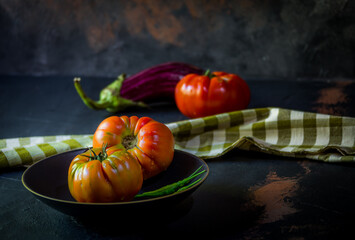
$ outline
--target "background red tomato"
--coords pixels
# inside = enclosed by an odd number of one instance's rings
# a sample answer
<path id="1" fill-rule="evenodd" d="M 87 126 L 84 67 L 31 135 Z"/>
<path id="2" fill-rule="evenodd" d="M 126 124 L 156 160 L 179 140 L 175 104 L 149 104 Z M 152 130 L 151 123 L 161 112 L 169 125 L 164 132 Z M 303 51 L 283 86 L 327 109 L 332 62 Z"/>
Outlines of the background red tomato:
<path id="1" fill-rule="evenodd" d="M 244 109 L 247 108 L 250 101 L 250 90 L 246 82 L 237 75 L 223 72 L 213 72 L 211 78 L 208 73 L 204 75 L 192 74 L 187 75 L 179 81 L 175 89 L 175 99 L 178 109 L 186 116 L 190 118 L 194 118 L 207 116 L 221 113 Z"/>

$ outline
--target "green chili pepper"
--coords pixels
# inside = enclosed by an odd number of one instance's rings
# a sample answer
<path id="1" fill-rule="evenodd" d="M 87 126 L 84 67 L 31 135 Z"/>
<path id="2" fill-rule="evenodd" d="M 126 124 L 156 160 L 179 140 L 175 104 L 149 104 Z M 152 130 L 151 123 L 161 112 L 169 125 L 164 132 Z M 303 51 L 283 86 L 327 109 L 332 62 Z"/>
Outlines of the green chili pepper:
<path id="1" fill-rule="evenodd" d="M 167 195 L 185 190 L 201 181 L 201 177 L 192 183 L 190 183 L 192 179 L 193 179 L 207 171 L 205 170 L 201 170 L 203 171 L 198 172 L 202 167 L 201 165 L 197 170 L 188 177 L 184 179 L 152 191 L 146 192 L 139 194 L 136 195 L 135 198 L 148 197 L 158 197 Z"/>

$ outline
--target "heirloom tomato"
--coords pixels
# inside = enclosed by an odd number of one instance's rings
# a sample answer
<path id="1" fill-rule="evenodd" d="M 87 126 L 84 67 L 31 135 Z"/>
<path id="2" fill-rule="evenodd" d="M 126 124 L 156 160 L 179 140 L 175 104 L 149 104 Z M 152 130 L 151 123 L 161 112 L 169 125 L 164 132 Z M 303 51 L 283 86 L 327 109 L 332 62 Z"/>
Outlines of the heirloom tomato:
<path id="1" fill-rule="evenodd" d="M 68 184 L 71 195 L 79 202 L 118 202 L 132 200 L 142 187 L 143 177 L 141 167 L 138 161 L 123 149 L 119 147 L 114 146 L 106 150 L 106 146 L 99 148 L 93 148 L 88 150 L 84 153 L 76 156 L 71 163 L 68 172 Z"/>
<path id="2" fill-rule="evenodd" d="M 207 116 L 221 113 L 244 109 L 247 108 L 250 101 L 250 90 L 246 82 L 238 76 L 234 74 L 222 72 L 213 72 L 211 75 L 208 70 L 204 75 L 192 74 L 188 74 L 179 81 L 175 89 L 175 98 L 176 104 L 181 113 L 190 118 L 194 118 Z"/>
<path id="3" fill-rule="evenodd" d="M 139 161 L 141 165 L 144 179 L 150 178 L 167 169 L 173 160 L 174 150 L 174 138 L 170 130 L 167 126 L 148 117 L 139 118 L 136 116 L 129 117 L 125 116 L 111 116 L 101 122 L 94 134 L 93 141 L 93 146 L 98 147 L 104 144 L 108 144 L 108 146 L 119 146 L 126 150 L 129 154 Z"/>

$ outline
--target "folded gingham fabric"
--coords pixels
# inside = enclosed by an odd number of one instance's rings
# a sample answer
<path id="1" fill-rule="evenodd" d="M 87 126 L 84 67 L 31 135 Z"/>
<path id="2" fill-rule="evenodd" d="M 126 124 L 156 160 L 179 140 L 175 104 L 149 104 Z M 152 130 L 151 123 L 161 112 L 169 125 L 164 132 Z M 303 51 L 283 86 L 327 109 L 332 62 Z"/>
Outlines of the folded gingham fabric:
<path id="1" fill-rule="evenodd" d="M 288 157 L 305 158 L 329 162 L 342 162 L 355 161 L 355 118 L 328 115 L 277 108 L 257 108 L 220 114 L 207 117 L 181 121 L 166 124 L 173 133 L 175 140 L 175 148 L 188 152 L 205 159 L 218 157 L 235 148 L 251 151 L 256 151 Z M 74 135 L 16 138 L 0 140 L 0 168 L 24 165 L 29 165 L 46 157 L 73 149 L 92 146 L 92 135 Z"/>

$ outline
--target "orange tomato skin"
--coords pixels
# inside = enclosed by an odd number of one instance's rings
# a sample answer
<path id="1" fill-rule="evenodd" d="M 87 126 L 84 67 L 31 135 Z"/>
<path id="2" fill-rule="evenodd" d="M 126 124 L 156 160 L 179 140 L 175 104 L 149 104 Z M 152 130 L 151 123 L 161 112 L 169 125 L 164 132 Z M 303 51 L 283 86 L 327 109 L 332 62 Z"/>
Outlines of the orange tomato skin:
<path id="1" fill-rule="evenodd" d="M 125 116 L 112 116 L 102 121 L 95 132 L 93 140 L 93 147 L 99 147 L 106 143 L 109 146 L 118 146 L 124 149 L 141 164 L 144 180 L 152 177 L 167 169 L 173 160 L 174 150 L 174 138 L 170 130 L 167 126 L 148 117 L 139 118 L 136 116 L 129 117 Z"/>
<path id="2" fill-rule="evenodd" d="M 107 149 L 108 157 L 101 162 L 100 160 L 91 160 L 87 157 L 82 155 L 90 155 L 90 150 L 75 157 L 71 163 L 68 172 L 68 184 L 71 195 L 79 202 L 98 202 L 102 203 L 107 202 L 119 202 L 132 200 L 142 187 L 143 177 L 141 167 L 137 160 L 125 151 L 121 149 L 114 147 L 114 149 Z M 98 155 L 102 149 L 102 148 L 93 148 L 92 150 Z"/>
<path id="3" fill-rule="evenodd" d="M 177 83 L 175 90 L 175 101 L 177 106 L 181 113 L 190 118 L 194 118 L 203 117 L 216 114 L 238 110 L 245 109 L 249 105 L 250 99 L 250 90 L 246 82 L 237 75 L 223 72 L 212 72 L 212 78 L 206 75 L 188 74 Z"/>

